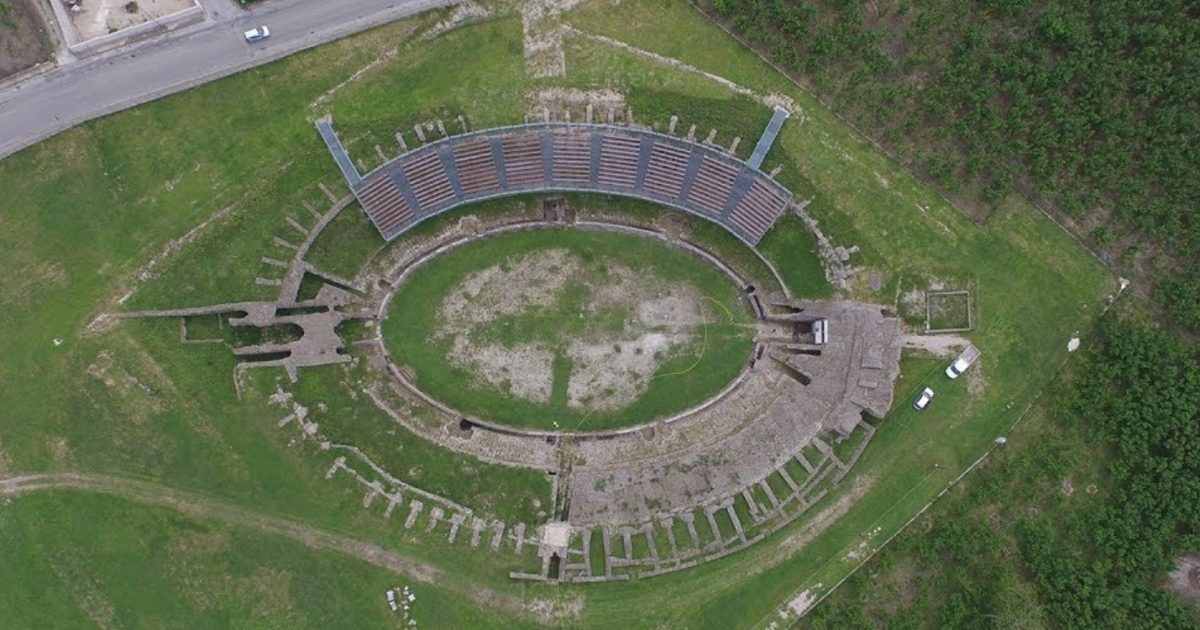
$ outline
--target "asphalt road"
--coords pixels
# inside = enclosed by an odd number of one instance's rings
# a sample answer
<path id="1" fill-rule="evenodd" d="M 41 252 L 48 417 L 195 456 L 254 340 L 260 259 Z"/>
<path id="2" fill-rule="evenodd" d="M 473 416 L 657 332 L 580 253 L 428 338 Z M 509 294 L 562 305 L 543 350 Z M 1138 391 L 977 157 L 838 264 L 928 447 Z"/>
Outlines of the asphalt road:
<path id="1" fill-rule="evenodd" d="M 54 70 L 0 91 L 0 159 L 82 122 L 171 94 L 371 27 L 430 9 L 453 5 L 461 0 L 277 0 L 251 12 L 234 11 L 210 12 L 205 22 L 122 51 L 64 64 Z M 260 24 L 269 25 L 272 35 L 268 40 L 255 44 L 245 43 L 242 32 Z"/>

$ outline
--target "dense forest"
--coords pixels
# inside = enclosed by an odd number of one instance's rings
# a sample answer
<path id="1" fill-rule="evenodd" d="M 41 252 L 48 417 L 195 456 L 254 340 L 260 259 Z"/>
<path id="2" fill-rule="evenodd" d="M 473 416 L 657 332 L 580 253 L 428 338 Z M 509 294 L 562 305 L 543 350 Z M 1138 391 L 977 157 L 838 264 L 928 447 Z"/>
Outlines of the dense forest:
<path id="1" fill-rule="evenodd" d="M 1103 250 L 1118 254 L 1112 262 L 1143 279 L 1167 276 L 1156 295 L 1181 324 L 1200 325 L 1200 145 L 1200 3 L 1193 0 L 906 0 L 897 1 L 699 0 L 707 11 L 787 68 L 827 103 L 955 199 L 980 221 L 992 205 L 1014 190 L 1075 220 L 1084 237 Z"/>
<path id="2" fill-rule="evenodd" d="M 1183 553 L 1200 551 L 1200 364 L 1192 350 L 1172 335 L 1141 323 L 1121 323 L 1111 316 L 1101 323 L 1059 391 L 1052 393 L 1050 409 L 988 463 L 808 616 L 805 624 L 826 628 L 857 628 L 867 626 L 981 628 L 1200 628 L 1200 601 L 1189 604 L 1162 584 Z"/>

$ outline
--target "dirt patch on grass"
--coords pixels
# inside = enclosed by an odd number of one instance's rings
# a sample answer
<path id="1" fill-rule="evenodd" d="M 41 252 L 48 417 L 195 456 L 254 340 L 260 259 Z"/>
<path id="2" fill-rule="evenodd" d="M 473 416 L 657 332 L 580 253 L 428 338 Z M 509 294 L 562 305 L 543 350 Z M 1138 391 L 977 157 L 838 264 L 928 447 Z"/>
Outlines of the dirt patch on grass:
<path id="1" fill-rule="evenodd" d="M 471 274 L 447 295 L 438 310 L 439 324 L 432 335 L 434 344 L 450 339 L 449 363 L 472 374 L 482 383 L 535 403 L 551 403 L 558 385 L 571 408 L 607 411 L 621 408 L 637 399 L 648 388 L 649 380 L 668 361 L 702 340 L 695 328 L 717 320 L 693 286 L 665 282 L 647 271 L 636 272 L 612 259 L 584 260 L 566 249 L 549 249 L 515 257 Z"/>
<path id="2" fill-rule="evenodd" d="M 248 595 L 253 607 L 254 616 L 258 618 L 272 618 L 280 620 L 293 610 L 291 595 L 293 576 L 291 572 L 265 567 L 260 567 L 250 576 L 239 580 L 239 590 Z"/>
<path id="3" fill-rule="evenodd" d="M 948 357 L 955 356 L 971 344 L 968 340 L 960 336 L 949 334 L 915 335 L 903 335 L 903 344 L 905 348 L 919 349 L 939 357 Z"/>
<path id="4" fill-rule="evenodd" d="M 576 408 L 588 407 L 605 411 L 619 408 L 632 401 L 644 388 L 645 379 L 655 373 L 665 357 L 674 347 L 689 343 L 693 337 L 687 333 L 666 334 L 658 333 L 646 333 L 633 340 L 621 340 L 610 343 L 593 343 L 575 342 L 569 347 L 568 354 L 578 368 L 572 372 L 568 390 L 569 406 Z"/>
<path id="5" fill-rule="evenodd" d="M 580 618 L 584 608 L 584 600 L 581 595 L 558 597 L 552 599 L 547 598 L 533 599 L 529 605 L 530 610 L 542 621 L 546 623 L 557 623 Z"/>
<path id="6" fill-rule="evenodd" d="M 519 5 L 522 21 L 524 52 L 526 72 L 531 78 L 562 77 L 566 70 L 562 43 L 563 31 L 560 17 L 583 0 L 524 0 Z"/>
<path id="7" fill-rule="evenodd" d="M 71 466 L 75 463 L 74 456 L 70 444 L 65 436 L 51 438 L 47 443 L 47 449 L 53 465 L 57 468 L 67 468 Z"/>
<path id="8" fill-rule="evenodd" d="M 1195 604 L 1200 606 L 1200 554 L 1189 554 L 1180 558 L 1175 570 L 1170 573 L 1168 579 L 1168 588 L 1189 600 Z"/>
<path id="9" fill-rule="evenodd" d="M 2 444 L 0 444 L 0 475 L 6 475 L 11 471 L 12 463 L 10 458 L 3 448 Z"/>
<path id="10" fill-rule="evenodd" d="M 34 0 L 0 0 L 0 80 L 13 76 L 49 59 L 51 55 L 51 47 L 46 31 L 46 26 L 34 4 Z"/>
<path id="11" fill-rule="evenodd" d="M 472 370 L 487 383 L 504 390 L 516 397 L 544 404 L 550 403 L 553 384 L 553 370 L 554 352 L 529 344 L 508 347 L 496 344 L 473 346 L 465 336 L 457 336 L 455 342 L 452 363 Z"/>
<path id="12" fill-rule="evenodd" d="M 66 591 L 80 610 L 98 627 L 104 629 L 118 627 L 115 609 L 112 604 L 105 596 L 101 586 L 84 565 L 80 558 L 71 553 L 56 553 L 47 557 L 48 564 Z"/>
<path id="13" fill-rule="evenodd" d="M 546 88 L 527 95 L 528 109 L 526 115 L 530 120 L 539 120 L 548 113 L 552 119 L 559 120 L 569 115 L 571 120 L 577 122 L 607 122 L 611 111 L 614 121 L 625 120 L 625 115 L 628 105 L 624 94 L 610 89 L 596 90 L 584 90 L 565 88 Z M 592 107 L 592 121 L 587 121 L 587 108 Z"/>

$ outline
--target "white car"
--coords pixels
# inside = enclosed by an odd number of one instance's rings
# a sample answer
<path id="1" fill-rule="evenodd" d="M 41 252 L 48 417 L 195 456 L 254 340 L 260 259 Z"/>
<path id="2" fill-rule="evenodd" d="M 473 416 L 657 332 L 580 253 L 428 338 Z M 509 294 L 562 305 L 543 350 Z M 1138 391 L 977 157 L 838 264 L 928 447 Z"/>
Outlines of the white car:
<path id="1" fill-rule="evenodd" d="M 919 411 L 926 408 L 934 396 L 934 392 L 930 387 L 925 387 L 913 403 L 913 408 Z"/>
<path id="2" fill-rule="evenodd" d="M 270 37 L 270 31 L 268 27 L 264 25 L 262 25 L 244 32 L 244 36 L 247 42 L 252 43 L 264 40 Z"/>
<path id="3" fill-rule="evenodd" d="M 956 379 L 968 368 L 970 364 L 964 360 L 960 358 L 954 361 L 951 365 L 946 368 L 945 373 L 946 376 L 951 379 Z"/>
<path id="4" fill-rule="evenodd" d="M 966 371 L 980 356 L 980 351 L 971 344 L 946 368 L 945 375 L 951 379 L 956 379 Z"/>

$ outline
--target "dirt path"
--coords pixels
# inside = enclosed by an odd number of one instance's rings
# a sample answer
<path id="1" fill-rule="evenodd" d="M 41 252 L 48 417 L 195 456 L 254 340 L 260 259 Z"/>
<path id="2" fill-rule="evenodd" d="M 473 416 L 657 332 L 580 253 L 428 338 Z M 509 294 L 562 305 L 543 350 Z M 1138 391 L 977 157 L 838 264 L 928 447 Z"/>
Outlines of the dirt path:
<path id="1" fill-rule="evenodd" d="M 905 334 L 903 338 L 904 347 L 924 350 L 936 356 L 943 357 L 953 356 L 970 345 L 970 341 L 958 335 L 944 334 L 921 335 L 917 334 Z"/>
<path id="2" fill-rule="evenodd" d="M 195 518 L 206 518 L 218 520 L 228 525 L 252 529 L 262 533 L 286 537 L 315 549 L 337 551 L 390 571 L 404 574 L 418 581 L 450 588 L 472 599 L 477 606 L 484 609 L 499 607 L 521 618 L 545 622 L 554 618 L 531 613 L 521 598 L 499 593 L 470 581 L 452 578 L 433 565 L 411 558 L 373 543 L 310 526 L 299 522 L 246 508 L 231 502 L 203 494 L 179 490 L 149 481 L 112 475 L 68 472 L 20 475 L 0 479 L 0 496 L 9 497 L 50 490 L 70 490 L 111 495 L 143 504 L 169 508 Z"/>

